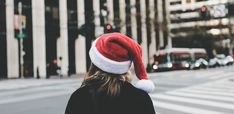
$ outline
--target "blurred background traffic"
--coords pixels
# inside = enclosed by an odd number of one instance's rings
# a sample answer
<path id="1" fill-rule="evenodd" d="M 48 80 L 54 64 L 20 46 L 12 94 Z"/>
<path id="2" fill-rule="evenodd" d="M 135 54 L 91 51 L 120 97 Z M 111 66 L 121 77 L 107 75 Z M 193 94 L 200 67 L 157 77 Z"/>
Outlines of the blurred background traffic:
<path id="1" fill-rule="evenodd" d="M 155 55 L 154 56 L 154 62 L 149 70 L 152 72 L 162 71 L 177 70 L 189 70 L 204 69 L 217 67 L 228 66 L 233 65 L 234 61 L 233 57 L 230 55 L 220 54 L 216 54 L 213 58 L 209 57 L 205 49 L 199 48 L 172 48 L 168 49 L 157 51 Z"/>
<path id="2" fill-rule="evenodd" d="M 211 67 L 222 66 L 232 64 L 233 58 L 234 40 L 234 5 L 233 0 L 44 0 L 40 1 L 32 0 L 0 0 L 0 13 L 1 17 L 0 22 L 0 50 L 1 54 L 0 59 L 0 78 L 36 78 L 40 77 L 47 78 L 58 75 L 63 76 L 68 76 L 85 73 L 90 65 L 88 54 L 92 41 L 103 33 L 120 32 L 127 35 L 137 41 L 142 46 L 143 52 L 143 59 L 148 72 L 152 72 L 161 68 L 163 62 L 174 69 L 176 69 L 174 62 L 186 60 L 189 65 L 182 63 L 189 69 L 197 69 L 197 67 Z M 173 52 L 178 50 L 174 48 L 187 48 L 192 51 L 195 48 L 200 48 L 201 52 Z M 177 53 L 190 53 L 190 55 L 182 54 Z"/>

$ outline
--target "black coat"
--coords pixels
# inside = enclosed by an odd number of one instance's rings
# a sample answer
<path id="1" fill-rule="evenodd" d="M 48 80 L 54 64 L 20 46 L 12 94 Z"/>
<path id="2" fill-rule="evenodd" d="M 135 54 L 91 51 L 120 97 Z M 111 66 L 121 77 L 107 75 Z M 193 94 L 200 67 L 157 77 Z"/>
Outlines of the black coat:
<path id="1" fill-rule="evenodd" d="M 155 114 L 154 106 L 153 105 L 151 99 L 148 94 L 145 91 L 135 88 L 132 84 L 125 82 L 124 83 L 121 87 L 121 91 L 119 95 L 114 97 L 107 96 L 105 93 L 96 95 L 95 96 L 96 101 L 92 99 L 92 95 L 89 91 L 89 87 L 83 87 L 76 90 L 71 96 L 68 102 L 66 109 L 65 114 Z M 94 108 L 94 104 L 96 104 L 96 109 Z M 98 113 L 95 113 L 95 110 L 97 110 Z"/>

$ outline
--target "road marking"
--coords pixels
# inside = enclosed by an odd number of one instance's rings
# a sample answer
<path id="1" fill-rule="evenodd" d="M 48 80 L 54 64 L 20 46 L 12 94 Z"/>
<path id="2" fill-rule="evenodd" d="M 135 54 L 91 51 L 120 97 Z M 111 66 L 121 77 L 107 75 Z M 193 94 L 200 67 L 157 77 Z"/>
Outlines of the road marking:
<path id="1" fill-rule="evenodd" d="M 232 93 L 234 93 L 234 90 L 230 88 L 231 89 L 225 88 L 227 89 L 222 88 L 212 87 L 204 86 L 206 87 L 195 87 L 191 89 L 195 90 L 199 90 L 206 91 L 219 92 Z"/>
<path id="2" fill-rule="evenodd" d="M 213 76 L 219 74 L 223 74 L 223 72 L 219 71 L 212 71 L 214 72 L 206 73 L 208 72 L 204 72 L 201 74 L 202 73 L 197 73 L 199 74 L 195 76 L 198 78 L 201 78 Z M 204 73 L 205 74 L 203 74 L 203 73 Z"/>
<path id="3" fill-rule="evenodd" d="M 70 79 L 64 80 L 52 80 L 54 79 L 49 80 L 41 79 L 42 80 L 32 79 L 22 79 L 17 80 L 11 80 L 7 81 L 9 80 L 0 83 L 0 90 L 4 90 L 19 89 L 24 89 L 30 87 L 38 87 L 46 85 L 46 86 L 55 85 L 62 85 L 64 84 L 77 82 L 78 84 L 78 82 L 79 81 Z"/>
<path id="4" fill-rule="evenodd" d="M 196 104 L 208 106 L 211 106 L 221 108 L 233 110 L 234 109 L 234 105 L 233 104 L 218 102 L 211 101 L 205 100 L 196 99 L 192 98 L 188 98 L 180 97 L 172 96 L 164 94 L 155 94 L 151 95 L 153 97 L 151 98 L 161 99 L 174 101 L 187 103 Z"/>
<path id="5" fill-rule="evenodd" d="M 210 79 L 217 79 L 229 77 L 234 75 L 234 74 L 229 72 L 227 73 L 223 72 L 219 75 L 218 75 L 210 77 Z"/>
<path id="6" fill-rule="evenodd" d="M 49 86 L 35 87 L 23 89 L 17 89 L 13 91 L 11 90 L 12 91 L 7 91 L 0 93 L 0 98 L 4 98 L 9 96 L 12 95 L 25 93 L 25 94 L 37 92 L 42 92 L 46 90 L 57 90 L 66 89 L 66 88 L 75 90 L 76 89 L 79 87 L 77 86 L 77 88 L 73 86 L 78 85 L 79 84 L 75 83 L 73 84 L 71 84 L 67 86 L 65 85 L 57 85 Z"/>
<path id="7" fill-rule="evenodd" d="M 153 100 L 153 103 L 155 107 L 158 107 L 167 109 L 181 112 L 192 114 L 226 114 L 226 113 L 215 111 L 208 110 L 199 108 L 190 107 L 176 104 L 164 102 L 156 101 Z"/>
<path id="8" fill-rule="evenodd" d="M 229 83 L 224 83 L 222 84 L 223 86 L 232 87 L 234 86 L 234 81 L 228 81 Z M 227 82 L 227 81 L 226 81 L 226 82 Z"/>
<path id="9" fill-rule="evenodd" d="M 187 90 L 183 89 L 185 90 L 180 90 L 180 91 L 192 93 L 206 94 L 213 95 L 218 95 L 225 96 L 234 97 L 234 93 L 227 93 L 219 92 L 207 91 L 197 90 L 193 90 L 185 89 Z"/>
<path id="10" fill-rule="evenodd" d="M 234 104 L 234 98 L 232 97 L 217 96 L 209 95 L 196 94 L 192 93 L 188 93 L 176 91 L 172 92 L 167 92 L 167 94 L 172 95 L 181 96 L 182 97 L 186 97 L 201 98 L 207 99 L 218 100 L 230 102 L 233 102 Z"/>
<path id="11" fill-rule="evenodd" d="M 227 91 L 232 90 L 233 90 L 233 88 L 234 86 L 224 85 L 226 84 L 220 85 L 215 84 L 211 85 L 205 85 L 204 88 L 214 88 L 222 90 L 229 90 Z"/>
<path id="12" fill-rule="evenodd" d="M 174 88 L 172 87 L 161 87 L 163 86 L 159 87 L 156 86 L 156 91 L 159 90 L 170 90 Z"/>
<path id="13" fill-rule="evenodd" d="M 63 91 L 55 92 L 48 93 L 44 94 L 46 93 L 38 94 L 28 95 L 16 97 L 8 99 L 1 99 L 0 101 L 0 105 L 2 104 L 6 104 L 11 103 L 22 102 L 23 100 L 23 102 L 36 99 L 40 99 L 49 97 L 53 97 L 58 96 L 70 94 L 74 91 L 71 90 L 61 90 Z"/>

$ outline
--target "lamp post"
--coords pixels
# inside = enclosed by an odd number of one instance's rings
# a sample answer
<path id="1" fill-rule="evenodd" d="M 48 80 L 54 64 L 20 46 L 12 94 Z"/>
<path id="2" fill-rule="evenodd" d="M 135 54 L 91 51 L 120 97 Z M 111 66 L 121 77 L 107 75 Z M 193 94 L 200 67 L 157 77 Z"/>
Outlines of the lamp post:
<path id="1" fill-rule="evenodd" d="M 19 29 L 19 55 L 20 59 L 19 57 L 20 61 L 20 77 L 23 78 L 24 72 L 23 73 L 24 69 L 24 65 L 23 67 L 24 61 L 23 57 L 25 53 L 23 50 L 23 32 L 22 28 L 23 30 L 22 25 L 22 18 L 21 20 L 22 14 L 22 2 L 19 2 L 18 5 L 19 20 L 19 26 L 20 24 Z"/>

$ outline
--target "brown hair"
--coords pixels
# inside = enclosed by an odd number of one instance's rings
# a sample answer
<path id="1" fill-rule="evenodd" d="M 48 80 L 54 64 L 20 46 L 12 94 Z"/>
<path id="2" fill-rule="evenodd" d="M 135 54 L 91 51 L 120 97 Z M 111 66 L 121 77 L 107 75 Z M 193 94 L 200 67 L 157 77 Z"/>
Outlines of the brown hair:
<path id="1" fill-rule="evenodd" d="M 120 92 L 121 84 L 125 81 L 126 81 L 130 82 L 131 80 L 130 75 L 130 71 L 126 73 L 122 74 L 116 74 L 108 73 L 103 71 L 94 65 L 92 63 L 88 71 L 83 82 L 81 86 L 81 87 L 88 86 L 98 85 L 98 87 L 96 88 L 98 92 L 106 92 L 107 95 L 114 96 L 118 95 Z"/>

